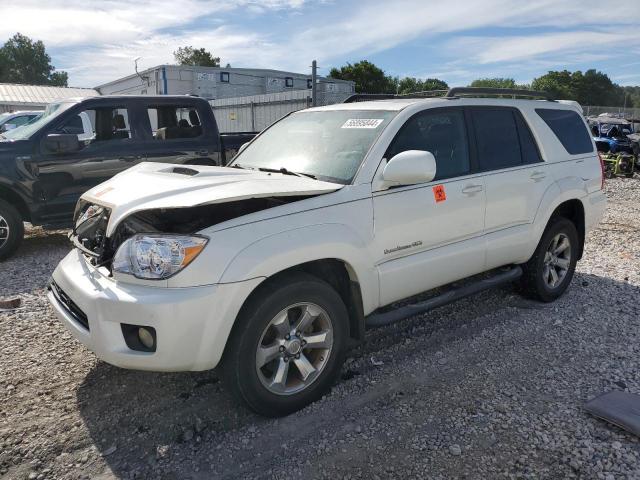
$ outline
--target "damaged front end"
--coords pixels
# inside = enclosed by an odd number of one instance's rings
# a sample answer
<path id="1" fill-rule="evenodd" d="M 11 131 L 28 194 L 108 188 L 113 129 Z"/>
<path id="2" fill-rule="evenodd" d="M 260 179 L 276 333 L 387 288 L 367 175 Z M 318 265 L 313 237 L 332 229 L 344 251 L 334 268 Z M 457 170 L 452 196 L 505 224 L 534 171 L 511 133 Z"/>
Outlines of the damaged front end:
<path id="1" fill-rule="evenodd" d="M 76 225 L 69 237 L 74 245 L 83 252 L 90 263 L 96 267 L 106 267 L 112 275 L 114 270 L 146 279 L 165 279 L 178 272 L 197 256 L 208 240 L 197 234 L 204 229 L 235 218 L 311 197 L 309 195 L 298 196 L 250 198 L 231 202 L 175 208 L 163 208 L 142 210 L 131 214 L 121 221 L 109 237 L 107 233 L 111 212 L 109 208 L 82 200 L 76 211 Z"/>

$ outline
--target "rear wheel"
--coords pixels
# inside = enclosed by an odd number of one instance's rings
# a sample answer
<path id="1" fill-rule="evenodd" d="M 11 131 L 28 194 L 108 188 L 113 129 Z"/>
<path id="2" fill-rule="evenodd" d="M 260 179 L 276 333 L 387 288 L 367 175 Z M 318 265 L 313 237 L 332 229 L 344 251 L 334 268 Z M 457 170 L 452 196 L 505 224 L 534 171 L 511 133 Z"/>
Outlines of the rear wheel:
<path id="1" fill-rule="evenodd" d="M 579 248 L 579 239 L 576 228 L 570 220 L 560 217 L 551 220 L 544 233 L 533 256 L 523 267 L 523 274 L 521 282 L 522 290 L 525 295 L 546 302 L 553 301 L 562 295 L 568 287 L 574 274 Z"/>
<path id="2" fill-rule="evenodd" d="M 14 207 L 3 200 L 0 200 L 0 261 L 5 259 L 12 255 L 21 243 L 24 233 L 24 226 L 21 215 Z"/>
<path id="3" fill-rule="evenodd" d="M 342 364 L 347 335 L 348 316 L 346 308 L 339 295 L 327 284 L 318 278 L 305 274 L 295 274 L 282 281 L 264 286 L 243 309 L 228 343 L 223 364 L 225 378 L 235 395 L 250 408 L 258 413 L 269 416 L 279 416 L 291 413 L 318 399 L 327 391 L 337 377 Z"/>

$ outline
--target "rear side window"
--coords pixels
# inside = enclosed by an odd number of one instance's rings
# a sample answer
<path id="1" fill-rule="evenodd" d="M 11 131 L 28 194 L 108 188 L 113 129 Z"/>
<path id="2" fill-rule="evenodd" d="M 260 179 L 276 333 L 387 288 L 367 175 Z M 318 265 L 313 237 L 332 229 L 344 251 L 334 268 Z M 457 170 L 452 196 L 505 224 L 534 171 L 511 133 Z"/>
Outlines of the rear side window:
<path id="1" fill-rule="evenodd" d="M 199 115 L 195 108 L 183 106 L 166 105 L 148 108 L 149 120 L 154 138 L 158 140 L 164 140 L 194 138 L 201 136 L 203 132 Z"/>
<path id="2" fill-rule="evenodd" d="M 511 109 L 478 109 L 472 111 L 473 122 L 476 135 L 476 140 L 480 170 L 485 171 L 495 170 L 523 165 L 519 134 L 514 113 Z"/>
<path id="3" fill-rule="evenodd" d="M 470 170 L 470 164 L 464 115 L 463 110 L 432 110 L 416 115 L 408 120 L 398 133 L 388 150 L 386 156 L 388 160 L 398 153 L 409 150 L 417 150 L 430 151 L 436 158 L 436 180 L 450 178 L 468 174 Z"/>
<path id="4" fill-rule="evenodd" d="M 542 160 L 538 147 L 528 126 L 525 122 L 520 114 L 515 114 L 519 134 L 522 159 L 524 164 L 529 164 L 541 162 Z"/>
<path id="5" fill-rule="evenodd" d="M 550 128 L 567 151 L 568 153 L 573 155 L 593 152 L 593 146 L 591 138 L 583 120 L 577 112 L 570 110 L 544 109 L 536 109 L 536 112 Z"/>

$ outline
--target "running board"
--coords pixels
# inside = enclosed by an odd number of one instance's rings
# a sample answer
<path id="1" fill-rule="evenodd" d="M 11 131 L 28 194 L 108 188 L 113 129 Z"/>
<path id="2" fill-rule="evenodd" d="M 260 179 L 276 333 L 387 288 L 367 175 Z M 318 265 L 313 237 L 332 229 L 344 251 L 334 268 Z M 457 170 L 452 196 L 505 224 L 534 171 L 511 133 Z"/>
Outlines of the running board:
<path id="1" fill-rule="evenodd" d="M 517 280 L 523 273 L 521 266 L 512 266 L 506 271 L 501 271 L 494 275 L 460 287 L 451 289 L 439 295 L 419 303 L 407 305 L 388 312 L 378 313 L 373 313 L 365 318 L 365 324 L 368 328 L 388 325 L 415 315 L 421 314 L 471 295 Z"/>

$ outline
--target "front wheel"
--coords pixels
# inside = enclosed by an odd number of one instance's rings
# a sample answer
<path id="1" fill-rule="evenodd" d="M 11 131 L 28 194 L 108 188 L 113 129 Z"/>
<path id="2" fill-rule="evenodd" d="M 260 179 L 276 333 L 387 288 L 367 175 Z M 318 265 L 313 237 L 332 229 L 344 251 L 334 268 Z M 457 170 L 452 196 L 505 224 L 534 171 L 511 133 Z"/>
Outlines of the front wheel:
<path id="1" fill-rule="evenodd" d="M 522 290 L 525 295 L 546 302 L 550 302 L 561 296 L 568 287 L 574 274 L 579 248 L 579 238 L 574 224 L 566 218 L 555 218 L 550 221 L 532 257 L 523 267 L 523 275 L 521 281 Z"/>
<path id="2" fill-rule="evenodd" d="M 22 242 L 24 234 L 24 226 L 22 218 L 17 210 L 7 202 L 0 200 L 0 261 L 5 259 L 11 256 Z"/>
<path id="3" fill-rule="evenodd" d="M 320 398 L 330 387 L 337 377 L 341 367 L 348 333 L 348 316 L 346 307 L 337 292 L 325 282 L 313 276 L 301 273 L 265 285 L 248 302 L 240 314 L 226 348 L 223 363 L 224 375 L 235 396 L 257 413 L 268 416 L 279 416 L 291 413 Z"/>

